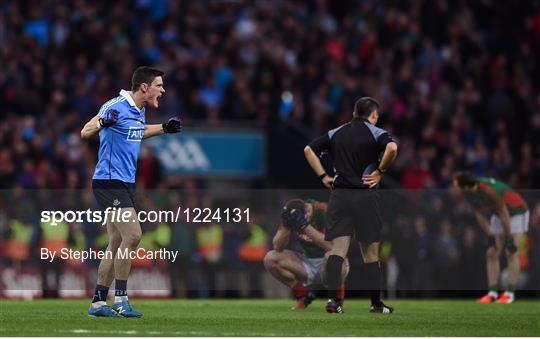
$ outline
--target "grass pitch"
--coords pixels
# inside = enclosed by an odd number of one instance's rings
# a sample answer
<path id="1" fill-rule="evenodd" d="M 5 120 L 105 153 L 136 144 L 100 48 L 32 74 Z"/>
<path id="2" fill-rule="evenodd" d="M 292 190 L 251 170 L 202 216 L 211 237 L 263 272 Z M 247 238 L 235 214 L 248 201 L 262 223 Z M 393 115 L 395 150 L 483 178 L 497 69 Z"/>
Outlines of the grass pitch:
<path id="1" fill-rule="evenodd" d="M 396 313 L 389 315 L 369 314 L 367 300 L 346 300 L 344 315 L 328 314 L 324 311 L 324 300 L 317 300 L 304 311 L 292 311 L 293 300 L 134 300 L 133 304 L 144 314 L 140 319 L 116 318 L 91 318 L 86 315 L 89 300 L 58 300 L 12 301 L 0 300 L 0 336 L 540 336 L 540 300 L 519 301 L 509 305 L 478 305 L 472 300 L 393 300 L 387 303 L 395 307 Z"/>

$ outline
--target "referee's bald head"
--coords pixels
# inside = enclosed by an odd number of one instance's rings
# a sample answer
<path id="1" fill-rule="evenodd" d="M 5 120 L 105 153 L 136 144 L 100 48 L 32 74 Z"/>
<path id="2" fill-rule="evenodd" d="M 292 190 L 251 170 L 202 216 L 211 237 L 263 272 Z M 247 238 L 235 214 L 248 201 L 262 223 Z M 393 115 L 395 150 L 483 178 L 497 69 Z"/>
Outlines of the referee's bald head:
<path id="1" fill-rule="evenodd" d="M 378 101 L 373 98 L 369 97 L 363 97 L 359 99 L 355 103 L 354 107 L 353 116 L 356 117 L 360 117 L 365 118 L 367 119 L 375 110 L 378 113 L 380 106 L 378 102 Z"/>

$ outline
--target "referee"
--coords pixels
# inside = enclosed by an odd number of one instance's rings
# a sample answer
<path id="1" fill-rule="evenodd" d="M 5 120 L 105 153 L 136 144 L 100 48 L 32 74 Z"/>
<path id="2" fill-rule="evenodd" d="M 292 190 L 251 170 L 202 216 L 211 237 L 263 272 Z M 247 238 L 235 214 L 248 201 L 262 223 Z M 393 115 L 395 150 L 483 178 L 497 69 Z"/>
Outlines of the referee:
<path id="1" fill-rule="evenodd" d="M 326 266 L 326 275 L 329 297 L 326 309 L 328 313 L 343 313 L 343 301 L 337 297 L 337 291 L 341 283 L 341 268 L 353 236 L 359 242 L 365 267 L 365 273 L 368 280 L 371 299 L 370 313 L 393 313 L 393 308 L 385 305 L 381 300 L 380 294 L 381 282 L 381 270 L 379 260 L 379 247 L 382 224 L 377 193 L 374 189 L 379 183 L 383 174 L 389 167 L 397 156 L 397 144 L 389 133 L 375 126 L 379 117 L 379 104 L 374 98 L 362 97 L 354 104 L 353 120 L 312 141 L 304 150 L 307 161 L 326 187 L 332 189 L 327 213 L 328 219 L 325 240 L 331 241 L 331 250 Z M 335 177 L 331 177 L 326 173 L 319 158 L 322 152 L 329 152 L 335 169 Z"/>
<path id="2" fill-rule="evenodd" d="M 162 124 L 146 124 L 146 107 L 158 108 L 160 98 L 165 92 L 163 81 L 164 72 L 155 68 L 142 66 L 133 72 L 131 91 L 121 90 L 118 96 L 104 103 L 98 113 L 82 128 L 81 137 L 87 139 L 99 134 L 100 143 L 97 163 L 92 182 L 95 197 L 102 210 L 110 208 L 120 209 L 124 216 L 132 216 L 126 223 L 118 217 L 113 221 L 109 216 L 106 227 L 109 240 L 106 253 L 112 255 L 102 259 L 98 269 L 97 284 L 88 315 L 98 317 L 139 317 L 143 315 L 129 304 L 127 293 L 127 281 L 131 267 L 131 259 L 118 256 L 117 252 L 132 251 L 138 247 L 141 235 L 141 226 L 136 218 L 135 203 L 135 182 L 137 162 L 142 139 L 164 134 L 180 132 L 182 127 L 180 119 L 174 117 Z M 111 309 L 106 302 L 108 291 L 113 279 L 115 280 L 115 299 Z"/>

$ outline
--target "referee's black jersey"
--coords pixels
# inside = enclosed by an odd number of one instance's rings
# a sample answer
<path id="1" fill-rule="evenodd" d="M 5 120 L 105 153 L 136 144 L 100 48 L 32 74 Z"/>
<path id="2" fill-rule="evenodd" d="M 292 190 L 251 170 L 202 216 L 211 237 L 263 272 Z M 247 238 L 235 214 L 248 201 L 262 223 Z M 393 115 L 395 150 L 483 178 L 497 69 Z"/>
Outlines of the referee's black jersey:
<path id="1" fill-rule="evenodd" d="M 330 153 L 335 171 L 334 184 L 334 188 L 367 188 L 368 186 L 363 184 L 362 176 L 373 172 L 378 166 L 382 153 L 389 142 L 396 142 L 388 132 L 371 124 L 367 119 L 356 117 L 349 122 L 312 141 L 309 145 L 319 157 L 321 153 L 326 151 Z"/>

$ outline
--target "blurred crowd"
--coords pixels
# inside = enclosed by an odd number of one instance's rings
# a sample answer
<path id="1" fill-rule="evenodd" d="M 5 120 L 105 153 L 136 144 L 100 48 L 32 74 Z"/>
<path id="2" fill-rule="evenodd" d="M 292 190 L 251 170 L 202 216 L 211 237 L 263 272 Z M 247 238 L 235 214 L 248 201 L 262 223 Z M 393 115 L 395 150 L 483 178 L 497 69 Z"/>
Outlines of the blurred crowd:
<path id="1" fill-rule="evenodd" d="M 540 38 L 540 6 L 538 1 L 372 1 L 364 0 L 330 1 L 215 1 L 125 0 L 112 2 L 79 0 L 71 2 L 48 0 L 37 2 L 8 0 L 0 3 L 0 58 L 3 66 L 0 70 L 0 187 L 11 187 L 15 182 L 25 187 L 80 187 L 88 185 L 94 162 L 96 147 L 80 142 L 79 133 L 81 126 L 96 113 L 101 104 L 129 86 L 131 73 L 137 65 L 154 65 L 166 70 L 166 95 L 158 112 L 149 112 L 148 120 L 157 122 L 179 113 L 187 124 L 198 121 L 208 125 L 218 125 L 227 121 L 247 121 L 262 128 L 281 123 L 306 125 L 314 136 L 349 119 L 354 101 L 363 94 L 373 96 L 382 103 L 382 126 L 394 132 L 401 141 L 400 155 L 393 174 L 405 188 L 446 187 L 453 169 L 470 167 L 477 173 L 501 178 L 520 188 L 540 187 L 540 67 L 537 62 Z"/>
<path id="2" fill-rule="evenodd" d="M 282 123 L 309 131 L 307 140 L 349 120 L 355 99 L 368 94 L 382 102 L 381 125 L 399 138 L 400 154 L 388 176 L 405 189 L 448 188 L 453 171 L 468 168 L 477 174 L 497 177 L 520 189 L 540 188 L 540 6 L 540 1 L 432 1 L 318 0 L 310 1 L 258 0 L 218 1 L 128 0 L 22 1 L 8 0 L 0 2 L 0 188 L 14 190 L 39 188 L 68 189 L 88 188 L 96 161 L 97 141 L 83 142 L 78 135 L 84 123 L 96 114 L 101 104 L 130 86 L 131 73 L 138 65 L 153 65 L 164 70 L 166 94 L 157 111 L 148 112 L 148 122 L 159 122 L 179 113 L 186 125 L 199 124 L 211 126 L 246 123 L 263 130 Z M 414 216 L 396 216 L 397 234 L 413 236 L 416 256 L 427 257 L 422 248 L 424 231 L 447 246 L 461 244 L 447 256 L 461 258 L 472 238 L 469 226 L 456 231 L 452 220 L 441 216 L 436 222 Z M 161 175 L 158 162 L 149 148 L 143 147 L 138 174 L 138 188 L 175 187 L 197 187 L 198 180 L 179 180 Z M 538 196 L 530 201 L 532 229 L 539 233 Z M 452 213 L 459 213 L 458 205 L 453 205 Z"/>

